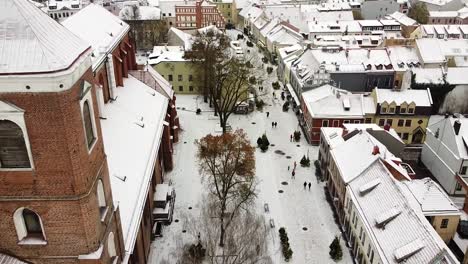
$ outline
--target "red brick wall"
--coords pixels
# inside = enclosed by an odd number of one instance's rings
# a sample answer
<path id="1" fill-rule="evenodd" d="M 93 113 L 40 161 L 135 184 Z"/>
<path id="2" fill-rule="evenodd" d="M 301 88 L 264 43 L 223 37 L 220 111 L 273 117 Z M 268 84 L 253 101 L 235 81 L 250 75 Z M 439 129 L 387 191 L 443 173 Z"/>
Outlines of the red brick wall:
<path id="1" fill-rule="evenodd" d="M 70 90 L 54 93 L 8 93 L 0 94 L 0 100 L 8 101 L 25 110 L 25 120 L 33 158 L 34 170 L 29 172 L 0 171 L 0 232 L 2 236 L 0 243 L 0 251 L 6 250 L 17 256 L 39 263 L 75 263 L 78 259 L 36 259 L 40 256 L 75 256 L 96 251 L 103 240 L 107 238 L 107 233 L 113 230 L 117 237 L 120 232 L 112 222 L 105 224 L 101 223 L 97 199 L 96 184 L 98 177 L 102 177 L 107 205 L 112 208 L 112 197 L 106 160 L 103 147 L 101 130 L 99 120 L 95 86 L 91 91 L 97 131 L 97 141 L 89 154 L 85 138 L 80 103 L 78 99 L 81 92 L 81 81 L 78 81 Z M 41 218 L 47 242 L 45 246 L 20 246 L 13 220 L 13 213 L 20 207 L 29 208 L 37 213 Z M 91 68 L 81 78 L 94 84 Z M 105 252 L 102 261 L 107 263 L 106 254 Z M 112 209 L 110 209 L 106 220 L 109 220 Z"/>

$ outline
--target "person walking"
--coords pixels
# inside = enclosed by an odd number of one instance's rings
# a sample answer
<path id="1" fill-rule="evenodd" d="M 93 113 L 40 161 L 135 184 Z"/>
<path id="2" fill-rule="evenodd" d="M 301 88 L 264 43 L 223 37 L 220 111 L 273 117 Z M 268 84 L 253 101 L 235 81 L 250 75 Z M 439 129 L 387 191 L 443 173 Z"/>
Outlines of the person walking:
<path id="1" fill-rule="evenodd" d="M 290 166 L 288 164 L 288 172 L 290 170 Z"/>
<path id="2" fill-rule="evenodd" d="M 277 126 L 277 122 L 275 120 L 274 125 L 275 129 Z"/>
<path id="3" fill-rule="evenodd" d="M 304 189 L 306 189 L 307 183 L 308 182 L 304 182 L 303 187 L 304 185 Z"/>
<path id="4" fill-rule="evenodd" d="M 292 179 L 295 179 L 295 170 L 293 170 L 292 173 Z"/>
<path id="5" fill-rule="evenodd" d="M 272 128 L 274 128 L 275 123 L 273 121 L 272 124 Z"/>
<path id="6" fill-rule="evenodd" d="M 296 161 L 294 161 L 294 171 L 296 169 L 297 165 Z"/>
<path id="7" fill-rule="evenodd" d="M 268 112 L 266 112 L 267 118 L 268 118 L 270 113 Z"/>
<path id="8" fill-rule="evenodd" d="M 292 142 L 293 135 L 291 133 L 290 138 L 290 142 Z"/>
<path id="9" fill-rule="evenodd" d="M 310 191 L 311 186 L 311 182 L 308 183 L 309 191 Z"/>

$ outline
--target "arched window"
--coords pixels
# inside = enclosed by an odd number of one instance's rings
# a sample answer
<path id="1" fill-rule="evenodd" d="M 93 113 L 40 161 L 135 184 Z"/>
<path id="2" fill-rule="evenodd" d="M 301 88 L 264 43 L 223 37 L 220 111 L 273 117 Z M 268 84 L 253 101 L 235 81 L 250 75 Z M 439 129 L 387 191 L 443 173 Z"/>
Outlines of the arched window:
<path id="1" fill-rule="evenodd" d="M 108 236 L 107 243 L 107 248 L 110 259 L 111 258 L 115 257 L 117 254 L 116 255 L 116 250 L 114 236 L 113 232 L 110 232 Z"/>
<path id="2" fill-rule="evenodd" d="M 100 207 L 106 207 L 105 194 L 103 186 L 102 180 L 98 180 L 97 187 L 97 195 L 99 206 Z"/>
<path id="3" fill-rule="evenodd" d="M 36 244 L 41 242 L 45 242 L 45 237 L 42 222 L 38 214 L 31 210 L 26 208 L 19 208 L 15 213 L 13 217 L 15 226 L 20 244 Z"/>
<path id="4" fill-rule="evenodd" d="M 85 132 L 88 148 L 89 150 L 93 144 L 95 140 L 94 132 L 93 127 L 92 119 L 91 114 L 92 114 L 90 106 L 88 101 L 85 101 L 83 105 L 83 115 Z"/>
<path id="5" fill-rule="evenodd" d="M 26 145 L 22 129 L 15 123 L 11 121 L 7 120 L 0 120 L 0 168 L 30 168 L 31 166 Z"/>

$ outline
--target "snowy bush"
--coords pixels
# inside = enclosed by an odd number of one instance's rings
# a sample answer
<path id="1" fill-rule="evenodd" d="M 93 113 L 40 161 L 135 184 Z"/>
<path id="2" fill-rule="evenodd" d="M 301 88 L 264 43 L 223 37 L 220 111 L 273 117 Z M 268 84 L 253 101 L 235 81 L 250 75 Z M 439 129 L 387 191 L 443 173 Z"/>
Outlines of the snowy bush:
<path id="1" fill-rule="evenodd" d="M 246 67 L 251 68 L 253 68 L 254 67 L 250 61 L 247 61 L 246 63 Z"/>
<path id="2" fill-rule="evenodd" d="M 280 85 L 279 82 L 274 82 L 273 81 L 272 86 L 274 90 L 279 90 L 280 89 Z"/>
<path id="3" fill-rule="evenodd" d="M 261 98 L 259 101 L 258 99 L 255 103 L 258 110 L 261 110 L 263 107 L 265 103 L 264 102 Z"/>
<path id="4" fill-rule="evenodd" d="M 247 41 L 246 44 L 248 47 L 253 47 L 254 46 L 252 42 L 251 41 Z"/>
<path id="5" fill-rule="evenodd" d="M 188 249 L 188 253 L 190 257 L 194 260 L 198 262 L 201 262 L 204 258 L 206 254 L 206 249 L 204 248 L 203 247 L 199 241 L 198 244 L 192 244 Z"/>
<path id="6" fill-rule="evenodd" d="M 269 67 L 271 66 L 267 67 L 267 73 L 270 74 L 273 72 L 273 67 Z"/>
<path id="7" fill-rule="evenodd" d="M 268 139 L 266 135 L 267 134 L 263 134 L 261 138 L 260 136 L 257 141 L 257 143 L 262 151 L 265 152 L 268 148 L 270 144 Z"/>
<path id="8" fill-rule="evenodd" d="M 279 234 L 282 248 L 282 252 L 286 262 L 290 262 L 289 261 L 292 257 L 293 252 L 290 247 L 289 240 L 287 233 L 284 227 L 281 227 L 279 230 Z"/>
<path id="9" fill-rule="evenodd" d="M 249 82 L 252 84 L 256 84 L 256 77 L 255 76 L 251 76 L 250 78 L 249 76 Z"/>
<path id="10" fill-rule="evenodd" d="M 201 114 L 201 109 L 199 108 L 197 108 L 196 113 L 197 115 Z"/>
<path id="11" fill-rule="evenodd" d="M 266 64 L 267 62 L 268 64 L 268 58 L 264 57 L 262 58 L 262 62 Z"/>
<path id="12" fill-rule="evenodd" d="M 238 34 L 237 36 L 237 40 L 244 39 L 244 36 L 242 34 Z"/>
<path id="13" fill-rule="evenodd" d="M 304 167 L 310 167 L 310 159 L 304 155 L 300 161 L 301 166 Z"/>
<path id="14" fill-rule="evenodd" d="M 294 134 L 294 139 L 296 142 L 300 141 L 301 136 L 301 132 L 299 131 L 295 131 Z"/>
<path id="15" fill-rule="evenodd" d="M 330 252 L 329 253 L 331 258 L 336 261 L 341 260 L 343 255 L 341 246 L 339 240 L 340 239 L 336 236 L 334 240 L 332 242 L 329 247 L 330 248 Z"/>

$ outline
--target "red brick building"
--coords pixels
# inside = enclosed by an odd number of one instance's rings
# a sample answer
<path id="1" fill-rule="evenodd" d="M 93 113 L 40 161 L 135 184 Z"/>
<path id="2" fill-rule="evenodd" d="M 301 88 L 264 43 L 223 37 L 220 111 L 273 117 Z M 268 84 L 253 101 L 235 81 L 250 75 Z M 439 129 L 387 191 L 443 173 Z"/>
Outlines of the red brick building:
<path id="1" fill-rule="evenodd" d="M 218 9 L 216 5 L 208 3 L 207 1 L 197 1 L 195 5 L 189 5 L 175 6 L 176 19 L 175 23 L 175 27 L 181 29 L 197 29 L 213 25 L 220 29 L 224 29 L 226 23 L 225 19 L 221 13 Z"/>
<path id="2" fill-rule="evenodd" d="M 327 84 L 317 88 L 302 93 L 301 98 L 301 108 L 302 109 L 306 132 L 311 144 L 317 145 L 320 141 L 320 131 L 321 127 L 341 127 L 347 123 L 372 123 L 375 110 L 375 106 L 371 96 L 363 93 L 354 94 L 337 88 Z"/>
<path id="3" fill-rule="evenodd" d="M 164 91 L 172 89 L 160 81 L 156 72 L 151 75 L 153 83 L 141 81 L 128 73 L 136 71 L 134 44 L 128 36 L 129 26 L 101 7 L 92 4 L 77 13 L 63 27 L 26 0 L 7 0 L 0 3 L 0 26 L 7 29 L 7 36 L 13 36 L 0 44 L 2 65 L 0 69 L 0 188 L 0 231 L 2 235 L 0 242 L 0 259 L 6 254 L 11 259 L 19 259 L 34 263 L 147 263 L 153 226 L 153 199 L 156 184 L 163 182 L 164 173 L 173 168 L 172 143 L 178 140 L 178 121 L 173 94 Z M 9 26 L 9 21 L 15 21 L 15 26 Z"/>
<path id="4" fill-rule="evenodd" d="M 6 0 L 1 2 L 0 27 L 5 28 L 9 37 L 0 44 L 2 65 L 0 69 L 0 184 L 0 232 L 2 236 L 0 243 L 0 252 L 35 263 L 111 263 L 123 255 L 123 244 L 120 225 L 119 209 L 114 203 L 99 117 L 96 90 L 91 64 L 92 50 L 88 44 L 66 29 L 26 0 Z M 14 27 L 5 25 L 9 21 L 15 21 Z"/>

